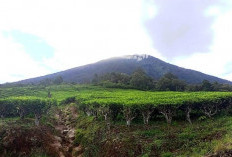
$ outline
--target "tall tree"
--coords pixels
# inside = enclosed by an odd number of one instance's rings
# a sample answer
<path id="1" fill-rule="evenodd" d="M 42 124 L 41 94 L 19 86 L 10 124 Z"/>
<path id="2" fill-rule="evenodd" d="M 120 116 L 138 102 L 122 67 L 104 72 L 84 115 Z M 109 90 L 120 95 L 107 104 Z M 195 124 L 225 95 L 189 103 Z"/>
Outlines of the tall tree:
<path id="1" fill-rule="evenodd" d="M 54 77 L 53 84 L 58 84 L 56 85 L 63 83 L 63 78 L 60 76 L 59 76 L 55 78 Z"/>
<path id="2" fill-rule="evenodd" d="M 136 87 L 134 88 L 145 90 L 153 88 L 153 82 L 152 78 L 151 78 L 147 75 L 146 74 L 144 70 L 140 68 L 138 68 L 138 70 L 137 68 L 131 76 L 131 78 L 130 82 L 131 86 Z"/>
<path id="3" fill-rule="evenodd" d="M 164 75 L 157 83 L 156 87 L 158 90 L 165 91 L 165 90 L 168 91 L 184 91 L 186 86 L 186 83 L 184 81 L 177 79 L 179 78 L 171 73 L 168 73 Z"/>
<path id="4" fill-rule="evenodd" d="M 211 83 L 207 80 L 203 80 L 201 86 L 202 86 L 202 90 L 205 91 L 212 91 L 213 89 L 213 87 Z"/>

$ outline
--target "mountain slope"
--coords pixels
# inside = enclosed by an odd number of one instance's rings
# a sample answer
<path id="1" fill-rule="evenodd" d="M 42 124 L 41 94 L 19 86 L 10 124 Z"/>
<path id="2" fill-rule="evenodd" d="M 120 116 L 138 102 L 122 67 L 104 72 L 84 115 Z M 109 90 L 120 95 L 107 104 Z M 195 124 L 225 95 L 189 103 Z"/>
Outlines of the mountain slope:
<path id="1" fill-rule="evenodd" d="M 176 75 L 179 79 L 184 80 L 188 83 L 201 83 L 204 79 L 208 80 L 212 82 L 216 81 L 220 83 L 225 83 L 232 84 L 232 82 L 222 79 L 209 75 L 196 71 L 179 67 L 165 62 L 161 60 L 151 56 L 147 55 L 131 55 L 127 56 L 112 58 L 105 60 L 100 61 L 96 63 L 78 67 L 48 75 L 30 79 L 23 80 L 16 83 L 37 83 L 42 80 L 48 78 L 54 78 L 58 76 L 62 76 L 65 82 L 70 82 L 83 83 L 91 81 L 95 73 L 99 75 L 110 72 L 117 72 L 129 74 L 133 73 L 134 70 L 138 68 L 143 68 L 148 75 L 155 79 L 158 79 L 164 75 L 165 73 L 170 72 Z"/>

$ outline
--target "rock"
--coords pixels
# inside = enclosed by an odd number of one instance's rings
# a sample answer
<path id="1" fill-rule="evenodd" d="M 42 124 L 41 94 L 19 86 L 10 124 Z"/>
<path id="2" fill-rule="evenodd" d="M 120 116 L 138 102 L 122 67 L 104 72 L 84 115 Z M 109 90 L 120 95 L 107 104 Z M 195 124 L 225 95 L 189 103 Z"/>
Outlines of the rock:
<path id="1" fill-rule="evenodd" d="M 83 152 L 83 150 L 81 146 L 79 146 L 72 149 L 72 155 L 75 156 L 81 156 L 81 155 Z"/>
<path id="2" fill-rule="evenodd" d="M 72 128 L 68 133 L 68 137 L 71 138 L 75 137 L 75 132 Z"/>
<path id="3" fill-rule="evenodd" d="M 58 150 L 62 147 L 61 143 L 57 142 L 50 145 L 57 150 Z"/>
<path id="4" fill-rule="evenodd" d="M 69 147 L 67 146 L 63 146 L 63 150 L 66 152 L 69 152 Z"/>
<path id="5" fill-rule="evenodd" d="M 61 151 L 59 154 L 59 157 L 65 157 L 65 156 Z"/>
<path id="6" fill-rule="evenodd" d="M 64 134 L 66 134 L 70 131 L 68 130 L 63 130 L 62 133 Z"/>
<path id="7" fill-rule="evenodd" d="M 70 138 L 73 142 L 75 140 L 75 136 L 71 136 Z"/>
<path id="8" fill-rule="evenodd" d="M 54 137 L 57 141 L 62 142 L 62 138 L 57 136 L 54 136 Z"/>

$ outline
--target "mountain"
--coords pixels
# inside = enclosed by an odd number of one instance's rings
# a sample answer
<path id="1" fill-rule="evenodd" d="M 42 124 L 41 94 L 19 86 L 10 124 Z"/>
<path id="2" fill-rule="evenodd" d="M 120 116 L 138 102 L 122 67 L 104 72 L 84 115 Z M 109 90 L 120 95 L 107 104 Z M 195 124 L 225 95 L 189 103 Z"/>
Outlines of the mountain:
<path id="1" fill-rule="evenodd" d="M 179 79 L 184 80 L 188 83 L 201 83 L 205 79 L 211 82 L 216 82 L 223 83 L 232 84 L 232 82 L 209 75 L 196 71 L 179 67 L 165 62 L 152 56 L 148 55 L 127 55 L 129 56 L 117 57 L 108 59 L 100 61 L 95 63 L 82 66 L 63 71 L 48 75 L 24 80 L 17 82 L 18 83 L 26 84 L 27 83 L 37 83 L 47 78 L 51 79 L 56 77 L 61 76 L 65 82 L 85 83 L 91 81 L 95 74 L 99 75 L 110 72 L 117 72 L 129 74 L 133 73 L 137 68 L 142 68 L 150 76 L 155 79 L 159 79 L 161 77 L 166 73 L 170 72 L 179 77 Z"/>

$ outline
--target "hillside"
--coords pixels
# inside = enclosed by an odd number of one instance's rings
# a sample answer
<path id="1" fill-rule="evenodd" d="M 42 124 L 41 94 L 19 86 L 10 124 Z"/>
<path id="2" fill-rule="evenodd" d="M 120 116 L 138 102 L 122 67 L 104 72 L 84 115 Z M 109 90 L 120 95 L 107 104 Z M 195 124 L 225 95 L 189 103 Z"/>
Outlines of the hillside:
<path id="1" fill-rule="evenodd" d="M 152 56 L 146 55 L 131 55 L 129 56 L 117 57 L 104 60 L 95 63 L 82 66 L 63 71 L 48 75 L 29 79 L 23 80 L 16 83 L 24 83 L 22 84 L 31 83 L 37 83 L 44 79 L 49 78 L 54 78 L 58 76 L 62 76 L 65 82 L 69 82 L 82 83 L 90 82 L 95 74 L 101 75 L 110 72 L 117 72 L 129 74 L 133 73 L 134 70 L 140 67 L 140 68 L 144 69 L 146 73 L 150 76 L 155 79 L 159 79 L 161 77 L 166 73 L 170 72 L 176 75 L 179 79 L 184 80 L 188 83 L 193 83 L 191 84 L 200 83 L 205 79 L 211 82 L 216 82 L 230 84 L 232 82 L 222 79 L 209 75 L 196 71 L 179 67 L 165 62 Z"/>
<path id="2" fill-rule="evenodd" d="M 210 157 L 225 156 L 231 156 L 232 144 L 232 132 L 230 131 L 232 127 L 232 119 L 231 115 L 232 111 L 231 101 L 232 97 L 231 92 L 161 92 L 143 91 L 128 89 L 114 89 L 104 88 L 100 86 L 87 85 L 83 85 L 61 84 L 63 85 L 54 85 L 45 87 L 32 85 L 20 87 L 0 87 L 0 128 L 0 157 L 4 156 L 14 157 L 19 156 L 42 157 L 51 157 L 55 156 L 66 157 L 91 156 L 108 157 L 132 157 L 137 156 L 150 157 L 183 157 L 187 156 L 192 157 L 205 156 Z M 38 113 L 41 117 L 37 126 L 35 122 Z M 50 91 L 52 96 L 48 100 L 48 91 Z M 148 117 L 147 121 L 143 120 Z"/>

